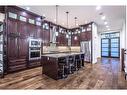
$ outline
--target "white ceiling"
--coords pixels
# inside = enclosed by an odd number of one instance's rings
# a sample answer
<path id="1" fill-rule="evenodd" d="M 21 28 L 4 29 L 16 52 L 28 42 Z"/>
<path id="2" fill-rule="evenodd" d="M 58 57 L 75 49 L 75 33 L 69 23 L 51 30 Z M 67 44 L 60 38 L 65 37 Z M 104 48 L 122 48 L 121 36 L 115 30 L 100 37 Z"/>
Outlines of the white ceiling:
<path id="1" fill-rule="evenodd" d="M 66 27 L 67 25 L 67 18 L 66 11 L 70 12 L 69 13 L 69 28 L 71 28 L 75 27 L 75 22 L 74 17 L 75 17 L 79 18 L 77 19 L 77 23 L 80 25 L 91 22 L 91 21 L 95 21 L 93 22 L 97 23 L 98 27 L 100 32 L 105 31 L 107 31 L 107 29 L 104 24 L 104 22 L 105 21 L 101 20 L 101 15 L 100 17 L 99 13 L 104 12 L 102 13 L 106 16 L 106 20 L 108 23 L 109 28 L 114 31 L 118 30 L 122 28 L 122 25 L 125 20 L 126 16 L 125 14 L 126 14 L 125 6 L 101 6 L 101 10 L 97 11 L 96 8 L 96 6 L 67 6 L 59 5 L 58 8 L 58 24 L 63 26 Z M 56 18 L 56 7 L 55 5 L 53 6 L 19 6 L 23 8 L 30 7 L 30 11 L 31 11 L 38 14 L 42 16 L 44 15 L 46 17 L 45 19 L 55 23 L 54 19 Z"/>

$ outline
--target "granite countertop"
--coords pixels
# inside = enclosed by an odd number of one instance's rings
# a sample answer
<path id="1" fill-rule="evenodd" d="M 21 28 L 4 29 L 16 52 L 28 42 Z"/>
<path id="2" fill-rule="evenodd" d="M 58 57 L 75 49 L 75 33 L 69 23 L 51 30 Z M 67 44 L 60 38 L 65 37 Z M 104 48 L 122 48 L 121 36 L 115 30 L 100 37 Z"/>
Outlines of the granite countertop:
<path id="1" fill-rule="evenodd" d="M 48 57 L 52 57 L 56 58 L 68 56 L 74 55 L 83 54 L 82 52 L 72 52 L 68 53 L 63 53 L 51 54 L 46 54 L 41 56 L 44 57 L 42 56 Z"/>

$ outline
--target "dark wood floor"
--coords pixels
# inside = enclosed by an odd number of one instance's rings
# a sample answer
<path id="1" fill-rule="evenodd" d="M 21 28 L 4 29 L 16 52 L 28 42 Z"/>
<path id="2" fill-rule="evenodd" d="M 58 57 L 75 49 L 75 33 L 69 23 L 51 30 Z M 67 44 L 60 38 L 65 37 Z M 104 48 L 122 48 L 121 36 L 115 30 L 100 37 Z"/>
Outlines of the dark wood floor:
<path id="1" fill-rule="evenodd" d="M 124 79 L 124 75 L 123 72 L 120 71 L 120 64 L 119 59 L 111 59 L 103 58 L 102 60 L 98 60 L 98 63 L 93 65 L 87 63 L 86 65 L 85 63 L 85 67 L 71 75 L 67 78 L 65 79 L 57 80 L 57 81 L 50 78 L 44 75 L 42 75 L 42 68 L 40 67 L 23 71 L 11 74 L 6 75 L 4 79 L 0 79 L 0 89 L 127 89 L 127 80 Z"/>

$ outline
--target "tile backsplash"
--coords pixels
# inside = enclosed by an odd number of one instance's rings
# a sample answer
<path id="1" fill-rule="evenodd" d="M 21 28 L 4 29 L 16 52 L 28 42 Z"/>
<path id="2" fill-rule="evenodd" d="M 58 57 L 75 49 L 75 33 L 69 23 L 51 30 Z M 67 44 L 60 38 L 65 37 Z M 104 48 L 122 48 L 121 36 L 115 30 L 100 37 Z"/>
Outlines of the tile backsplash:
<path id="1" fill-rule="evenodd" d="M 69 52 L 70 51 L 69 47 L 65 46 L 52 47 L 50 46 L 43 46 L 43 53 L 57 52 Z M 71 51 L 76 52 L 80 52 L 80 46 L 73 46 L 75 47 L 71 47 Z"/>

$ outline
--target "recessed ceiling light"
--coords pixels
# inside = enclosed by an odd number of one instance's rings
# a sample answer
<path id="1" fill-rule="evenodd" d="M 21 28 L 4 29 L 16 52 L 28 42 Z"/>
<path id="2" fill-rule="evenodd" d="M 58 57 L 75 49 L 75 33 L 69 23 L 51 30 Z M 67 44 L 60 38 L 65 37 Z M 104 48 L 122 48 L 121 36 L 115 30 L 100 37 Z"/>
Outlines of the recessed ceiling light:
<path id="1" fill-rule="evenodd" d="M 109 26 L 105 26 L 108 28 L 109 28 Z"/>
<path id="2" fill-rule="evenodd" d="M 76 24 L 77 27 L 79 24 Z"/>
<path id="3" fill-rule="evenodd" d="M 56 22 L 56 19 L 53 20 Z"/>
<path id="4" fill-rule="evenodd" d="M 109 28 L 106 30 L 111 30 Z"/>
<path id="5" fill-rule="evenodd" d="M 30 10 L 30 7 L 26 7 L 26 10 Z"/>
<path id="6" fill-rule="evenodd" d="M 44 17 L 47 15 L 43 14 Z"/>
<path id="7" fill-rule="evenodd" d="M 106 25 L 109 23 L 106 21 L 103 23 Z"/>
<path id="8" fill-rule="evenodd" d="M 104 19 L 107 17 L 103 16 L 101 18 L 102 20 L 106 20 Z"/>
<path id="9" fill-rule="evenodd" d="M 89 23 L 87 22 L 89 21 L 85 21 L 85 24 Z"/>
<path id="10" fill-rule="evenodd" d="M 101 6 L 97 6 L 96 9 L 96 10 L 100 10 L 101 8 Z"/>

